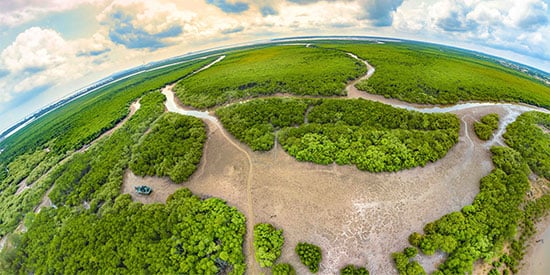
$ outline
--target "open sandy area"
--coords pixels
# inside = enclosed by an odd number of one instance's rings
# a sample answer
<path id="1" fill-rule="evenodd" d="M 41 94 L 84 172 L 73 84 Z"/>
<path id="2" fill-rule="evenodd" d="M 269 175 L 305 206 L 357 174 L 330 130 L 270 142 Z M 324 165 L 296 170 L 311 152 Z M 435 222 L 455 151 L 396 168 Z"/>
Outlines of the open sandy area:
<path id="1" fill-rule="evenodd" d="M 200 166 L 187 183 L 175 184 L 166 178 L 152 177 L 137 177 L 127 170 L 121 191 L 144 203 L 165 202 L 168 195 L 185 186 L 201 197 L 215 196 L 226 200 L 228 204 L 236 207 L 247 216 L 247 235 L 244 247 L 250 274 L 270 273 L 268 269 L 261 269 L 254 260 L 251 245 L 253 224 L 261 222 L 268 222 L 284 230 L 285 244 L 279 262 L 290 262 L 296 269 L 298 274 L 309 274 L 299 260 L 293 249 L 298 242 L 309 242 L 321 246 L 323 253 L 323 260 L 318 274 L 337 274 L 341 268 L 347 264 L 364 265 L 373 274 L 397 274 L 389 255 L 408 246 L 407 237 L 414 231 L 422 232 L 423 226 L 449 212 L 459 210 L 470 203 L 479 191 L 479 180 L 492 170 L 490 146 L 503 143 L 499 136 L 487 142 L 480 141 L 473 131 L 473 122 L 490 113 L 497 113 L 502 117 L 500 130 L 522 112 L 508 106 L 489 105 L 459 108 L 452 111 L 462 120 L 459 141 L 442 160 L 421 167 L 393 173 L 372 173 L 361 171 L 353 166 L 319 165 L 297 161 L 277 146 L 269 152 L 254 152 L 228 134 L 214 117 L 199 115 L 208 126 L 208 136 Z M 350 98 L 364 98 L 394 104 L 393 100 L 359 91 L 353 87 L 358 80 L 349 83 L 347 90 Z M 432 257 L 417 257 L 427 272 L 432 272 L 445 255 L 437 254 Z M 150 196 L 140 196 L 134 193 L 133 187 L 142 184 L 150 185 L 154 190 Z M 172 110 L 167 102 L 167 110 L 185 114 L 186 110 L 179 105 L 180 110 Z M 167 86 L 162 92 L 169 95 L 171 86 Z M 369 66 L 369 72 L 365 77 L 371 76 L 375 69 Z"/>
<path id="2" fill-rule="evenodd" d="M 487 142 L 480 141 L 473 132 L 472 123 L 486 114 L 496 112 L 504 116 L 508 110 L 497 106 L 487 106 L 473 109 L 455 111 L 462 121 L 459 141 L 442 160 L 421 167 L 394 173 L 371 173 L 360 171 L 353 166 L 323 165 L 299 162 L 290 156 L 278 146 L 269 152 L 253 152 L 230 135 L 215 121 L 204 119 L 208 126 L 208 137 L 200 166 L 187 183 L 175 184 L 166 178 L 150 177 L 138 177 L 127 171 L 121 191 L 131 194 L 134 199 L 145 203 L 164 202 L 169 195 L 179 188 L 186 187 L 198 195 L 220 197 L 243 212 L 251 222 L 247 226 L 249 231 L 255 222 L 268 222 L 284 230 L 285 245 L 279 262 L 290 262 L 300 274 L 308 273 L 294 252 L 294 247 L 298 242 L 305 241 L 319 245 L 323 250 L 323 258 L 319 274 L 334 274 L 346 264 L 366 265 L 372 274 L 397 274 L 390 258 L 391 253 L 402 249 L 408 245 L 407 236 L 414 231 L 421 232 L 424 225 L 449 212 L 459 210 L 471 202 L 479 190 L 479 179 L 490 172 L 492 168 Z M 245 249 L 251 274 L 257 274 L 262 271 L 253 259 L 250 243 L 251 234 L 247 234 Z M 133 186 L 142 184 L 151 185 L 155 191 L 149 196 L 138 196 L 133 190 Z M 429 273 L 441 258 L 419 259 Z"/>

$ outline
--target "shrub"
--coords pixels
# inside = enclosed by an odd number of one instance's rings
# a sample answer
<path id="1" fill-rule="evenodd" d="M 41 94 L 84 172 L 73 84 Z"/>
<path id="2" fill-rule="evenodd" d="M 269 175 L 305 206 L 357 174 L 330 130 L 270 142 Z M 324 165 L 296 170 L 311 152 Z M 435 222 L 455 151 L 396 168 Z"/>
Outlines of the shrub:
<path id="1" fill-rule="evenodd" d="M 319 265 L 322 259 L 321 253 L 321 249 L 317 246 L 312 244 L 306 243 L 300 243 L 296 246 L 295 250 L 299 257 L 301 262 L 313 273 L 317 273 L 319 269 Z"/>
<path id="2" fill-rule="evenodd" d="M 266 223 L 255 224 L 254 231 L 254 244 L 255 254 L 256 260 L 260 263 L 261 267 L 268 267 L 272 266 L 276 259 L 280 256 L 282 247 L 284 243 L 283 230 L 278 230 L 270 224 Z"/>
<path id="3" fill-rule="evenodd" d="M 291 264 L 285 263 L 281 263 L 274 265 L 272 269 L 272 274 L 275 275 L 295 275 L 296 273 L 294 269 Z"/>

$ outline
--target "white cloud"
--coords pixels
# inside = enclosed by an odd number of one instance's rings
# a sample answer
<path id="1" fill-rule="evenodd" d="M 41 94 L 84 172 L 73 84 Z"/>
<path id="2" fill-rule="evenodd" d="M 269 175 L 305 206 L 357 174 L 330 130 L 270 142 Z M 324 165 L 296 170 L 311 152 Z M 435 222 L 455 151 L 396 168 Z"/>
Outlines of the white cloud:
<path id="1" fill-rule="evenodd" d="M 3 50 L 0 54 L 0 64 L 7 72 L 0 80 L 0 102 L 8 102 L 18 94 L 22 94 L 30 92 L 42 92 L 48 88 L 81 77 L 94 68 L 93 62 L 101 52 L 106 52 L 108 42 L 101 35 L 97 34 L 90 39 L 67 41 L 55 30 L 32 27 L 19 34 L 13 43 Z M 80 54 L 90 52 L 95 54 Z"/>
<path id="2" fill-rule="evenodd" d="M 33 27 L 20 34 L 12 44 L 2 51 L 0 57 L 6 69 L 15 72 L 19 72 L 25 70 L 43 69 L 59 65 L 65 61 L 67 56 L 73 55 L 72 49 L 62 37 L 60 34 L 52 30 Z"/>
<path id="3" fill-rule="evenodd" d="M 550 43 L 545 43 L 543 37 L 550 37 L 549 26 L 550 15 L 548 11 L 548 6 L 543 0 L 533 0 L 517 1 L 509 0 L 491 1 L 469 0 L 409 0 L 397 9 L 393 26 L 399 31 L 411 34 L 422 33 L 422 37 L 435 39 L 439 41 L 453 41 L 488 46 L 496 49 L 505 50 L 546 59 L 550 59 Z"/>
<path id="4" fill-rule="evenodd" d="M 64 0 L 27 0 L 25 1 L 0 1 L 0 26 L 4 25 L 5 26 L 11 27 L 23 24 L 31 21 L 50 12 L 57 12 L 69 10 L 75 8 L 80 5 L 88 3 L 93 4 L 99 4 L 106 1 L 104 0 L 72 0 L 68 1 Z"/>

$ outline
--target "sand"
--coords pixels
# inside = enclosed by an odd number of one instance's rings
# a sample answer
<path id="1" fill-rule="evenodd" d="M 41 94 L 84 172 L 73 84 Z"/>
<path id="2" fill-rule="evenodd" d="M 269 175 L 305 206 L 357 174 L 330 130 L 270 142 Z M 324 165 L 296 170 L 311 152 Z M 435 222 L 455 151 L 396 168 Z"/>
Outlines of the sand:
<path id="1" fill-rule="evenodd" d="M 150 177 L 138 177 L 127 171 L 121 191 L 130 194 L 134 199 L 145 203 L 164 202 L 168 196 L 179 188 L 186 187 L 198 195 L 204 197 L 213 196 L 221 198 L 247 215 L 249 219 L 248 230 L 256 222 L 268 222 L 284 230 L 286 242 L 279 262 L 290 262 L 300 274 L 308 273 L 293 251 L 298 242 L 306 241 L 319 245 L 323 251 L 323 259 L 319 274 L 334 274 L 346 264 L 366 265 L 372 274 L 397 274 L 389 255 L 408 246 L 407 238 L 410 233 L 421 230 L 425 224 L 471 203 L 474 197 L 479 191 L 479 180 L 493 168 L 487 143 L 478 139 L 473 132 L 472 124 L 486 114 L 496 112 L 505 115 L 507 111 L 501 107 L 487 106 L 454 112 L 462 119 L 459 141 L 442 160 L 421 167 L 394 173 L 370 173 L 359 170 L 353 166 L 323 165 L 299 162 L 290 156 L 278 146 L 269 152 L 253 152 L 245 145 L 236 140 L 214 121 L 206 120 L 209 137 L 206 142 L 203 157 L 198 169 L 188 182 L 181 184 L 172 184 L 168 178 Z M 247 234 L 245 249 L 250 274 L 269 271 L 260 268 L 253 259 L 250 243 L 251 234 Z M 134 185 L 149 184 L 154 190 L 151 196 L 139 196 L 133 190 Z M 433 270 L 437 259 L 420 259 L 427 271 Z"/>

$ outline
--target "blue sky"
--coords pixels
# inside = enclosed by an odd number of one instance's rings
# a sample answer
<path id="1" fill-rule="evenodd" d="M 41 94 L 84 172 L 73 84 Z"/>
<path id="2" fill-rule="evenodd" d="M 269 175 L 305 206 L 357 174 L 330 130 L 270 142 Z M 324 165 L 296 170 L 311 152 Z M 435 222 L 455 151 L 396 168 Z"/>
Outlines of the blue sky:
<path id="1" fill-rule="evenodd" d="M 0 131 L 40 108 L 53 102 L 90 83 L 117 71 L 149 62 L 202 49 L 264 39 L 306 35 L 357 35 L 393 37 L 441 43 L 480 51 L 514 60 L 550 72 L 550 0 L 326 0 L 322 1 L 312 0 L 127 0 L 2 0 L 0 4 L 0 114 Z"/>

